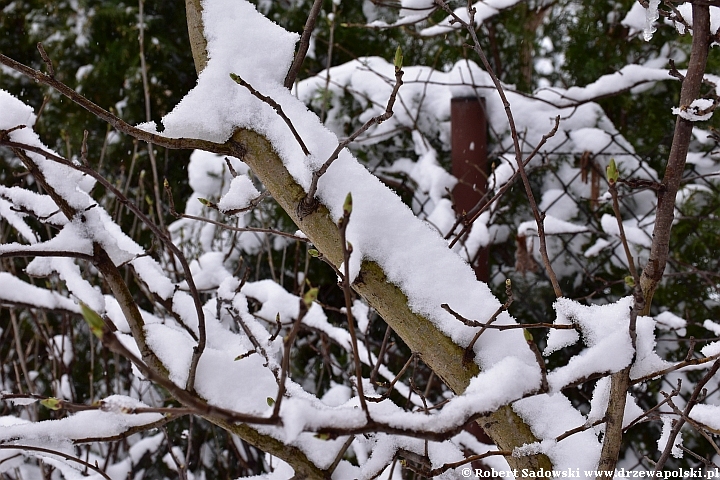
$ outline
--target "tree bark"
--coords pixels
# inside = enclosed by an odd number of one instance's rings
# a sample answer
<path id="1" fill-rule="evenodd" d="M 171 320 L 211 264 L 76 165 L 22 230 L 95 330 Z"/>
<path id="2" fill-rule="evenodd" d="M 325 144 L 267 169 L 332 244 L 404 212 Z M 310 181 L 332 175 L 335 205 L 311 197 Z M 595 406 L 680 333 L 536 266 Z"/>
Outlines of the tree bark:
<path id="1" fill-rule="evenodd" d="M 649 260 L 642 273 L 640 283 L 644 305 L 638 314 L 649 315 L 653 296 L 663 276 L 669 250 L 670 234 L 674 217 L 675 201 L 684 170 L 687 155 L 692 134 L 693 122 L 687 120 L 678 115 L 668 162 L 658 195 L 658 205 Z M 687 74 L 682 83 L 680 102 L 680 109 L 689 106 L 699 95 L 705 71 L 710 44 L 710 14 L 708 5 L 693 4 L 693 39 Z M 622 423 L 626 401 L 626 396 L 630 383 L 630 366 L 611 376 L 611 392 L 606 413 L 606 427 L 599 469 L 604 470 L 613 470 L 617 463 L 622 443 Z"/>
<path id="2" fill-rule="evenodd" d="M 667 261 L 669 249 L 670 233 L 674 218 L 675 201 L 684 170 L 688 151 L 692 135 L 693 122 L 686 120 L 678 114 L 671 148 L 665 172 L 658 195 L 658 205 L 649 260 L 642 273 L 640 281 L 645 301 L 645 308 L 640 314 L 645 315 L 649 314 L 652 298 L 662 278 Z M 693 4 L 693 37 L 692 48 L 686 75 L 682 83 L 680 99 L 680 109 L 689 106 L 699 95 L 706 67 L 710 44 L 710 14 L 708 5 Z"/>

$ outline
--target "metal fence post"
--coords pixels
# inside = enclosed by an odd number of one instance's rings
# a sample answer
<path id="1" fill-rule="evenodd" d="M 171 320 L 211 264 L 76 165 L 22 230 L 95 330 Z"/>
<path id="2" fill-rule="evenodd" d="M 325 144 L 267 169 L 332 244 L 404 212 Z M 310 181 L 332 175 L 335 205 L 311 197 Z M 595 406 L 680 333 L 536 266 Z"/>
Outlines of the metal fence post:
<path id="1" fill-rule="evenodd" d="M 477 97 L 460 97 L 451 99 L 451 125 L 452 173 L 459 181 L 452 192 L 455 211 L 459 216 L 464 212 L 470 212 L 485 194 L 487 189 L 487 123 L 484 100 Z M 489 246 L 481 249 L 472 263 L 477 279 L 487 282 L 489 278 Z"/>

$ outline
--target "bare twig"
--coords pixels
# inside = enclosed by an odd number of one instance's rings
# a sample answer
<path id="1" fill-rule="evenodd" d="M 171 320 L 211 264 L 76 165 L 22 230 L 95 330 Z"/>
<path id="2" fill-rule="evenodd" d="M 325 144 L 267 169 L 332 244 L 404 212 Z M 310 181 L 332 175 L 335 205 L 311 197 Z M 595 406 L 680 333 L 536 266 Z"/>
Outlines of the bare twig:
<path id="1" fill-rule="evenodd" d="M 297 52 L 295 56 L 292 64 L 284 80 L 284 86 L 289 89 L 292 88 L 299 73 L 305 58 L 309 47 L 312 34 L 323 3 L 322 0 L 314 0 L 314 1 L 304 27 L 300 40 Z"/>
<path id="2" fill-rule="evenodd" d="M 360 135 L 376 124 L 380 124 L 392 117 L 394 113 L 392 109 L 395 103 L 399 89 L 403 83 L 402 78 L 404 73 L 401 68 L 395 67 L 395 74 L 396 81 L 386 106 L 385 112 L 372 118 L 346 139 L 339 143 L 331 155 L 321 167 L 313 173 L 310 187 L 306 196 L 298 207 L 298 215 L 302 218 L 315 210 L 318 205 L 315 196 L 319 179 L 339 156 L 340 152 L 356 139 Z"/>
<path id="3" fill-rule="evenodd" d="M 671 398 L 667 397 L 667 402 L 677 416 L 683 419 L 697 431 L 711 444 L 718 455 L 720 455 L 720 449 L 708 432 L 715 434 L 720 433 L 719 429 L 716 429 L 694 420 L 688 416 L 675 405 Z M 682 444 L 677 447 L 683 448 Z"/>
<path id="4" fill-rule="evenodd" d="M 78 463 L 96 472 L 104 478 L 108 480 L 112 480 L 105 472 L 96 466 L 69 454 L 59 451 L 41 447 L 26 445 L 13 444 L 11 445 L 0 445 L 0 450 L 21 450 L 32 451 L 61 457 L 67 460 Z"/>
<path id="5" fill-rule="evenodd" d="M 496 325 L 489 320 L 486 322 L 482 322 L 465 318 L 446 304 L 441 304 L 441 308 L 442 308 L 466 325 L 473 327 L 482 327 L 488 329 L 504 330 L 519 329 L 548 328 L 546 329 L 573 329 L 577 330 L 578 327 L 574 324 L 560 324 L 544 323 L 520 324 Z M 494 322 L 493 318 L 497 318 L 498 313 L 497 310 L 495 315 L 490 319 Z"/>
<path id="6" fill-rule="evenodd" d="M 696 358 L 685 360 L 663 370 L 651 373 L 642 377 L 632 380 L 631 384 L 633 385 L 644 382 L 648 380 L 666 375 L 669 373 L 691 366 L 700 365 L 720 359 L 720 354 L 716 354 L 708 357 Z"/>
<path id="7" fill-rule="evenodd" d="M 23 157 L 27 167 L 33 174 L 37 178 L 42 176 L 41 172 L 31 164 L 32 160 L 22 152 L 27 151 L 39 154 L 50 160 L 77 170 L 91 176 L 107 189 L 114 194 L 117 199 L 137 216 L 166 246 L 176 257 L 181 264 L 194 304 L 198 318 L 198 343 L 194 350 L 188 377 L 187 387 L 191 392 L 194 388 L 195 375 L 198 363 L 206 345 L 206 334 L 204 313 L 198 292 L 187 260 L 182 252 L 162 230 L 144 214 L 142 210 L 122 193 L 111 183 L 96 171 L 83 165 L 77 165 L 53 153 L 34 146 L 12 142 L 0 136 L 0 143 L 11 147 L 16 154 Z M 55 194 L 53 199 L 63 211 L 68 218 L 73 218 L 77 212 L 64 201 L 59 195 Z"/>
<path id="8" fill-rule="evenodd" d="M 178 138 L 169 138 L 140 129 L 129 124 L 118 117 L 90 101 L 63 83 L 37 70 L 31 68 L 0 53 L 0 63 L 33 79 L 43 85 L 51 87 L 100 119 L 111 125 L 120 132 L 130 135 L 136 139 L 173 149 L 199 149 L 220 154 L 242 157 L 242 153 L 236 150 L 241 147 L 230 142 L 223 144 L 198 139 Z"/>
<path id="9" fill-rule="evenodd" d="M 671 453 L 677 437 L 682 427 L 686 422 L 686 418 L 688 418 L 691 410 L 697 403 L 699 397 L 705 386 L 720 368 L 720 360 L 716 360 L 712 367 L 700 381 L 696 385 L 683 411 L 683 415 L 674 424 L 668 437 L 667 444 L 654 468 L 655 472 L 662 470 Z"/>
<path id="10" fill-rule="evenodd" d="M 281 106 L 273 99 L 257 91 L 254 87 L 237 75 L 231 72 L 230 76 L 235 82 L 244 87 L 254 96 L 273 108 L 276 112 L 283 120 L 289 128 L 305 155 L 309 156 L 310 152 L 291 121 L 284 112 Z"/>
<path id="11" fill-rule="evenodd" d="M 589 424 L 585 424 L 575 428 L 571 429 L 556 437 L 555 441 L 559 442 L 575 434 L 592 428 L 605 422 L 605 418 L 604 417 L 600 419 L 593 422 Z"/>
<path id="12" fill-rule="evenodd" d="M 312 304 L 312 300 L 301 298 L 300 301 L 299 312 L 291 330 L 284 340 L 283 354 L 280 375 L 278 383 L 278 392 L 275 401 L 272 417 L 279 418 L 280 408 L 286 389 L 286 382 L 288 373 L 290 369 L 290 353 L 296 337 L 298 333 L 304 317 Z"/>
<path id="13" fill-rule="evenodd" d="M 504 93 L 504 89 L 499 79 L 493 70 L 479 42 L 474 26 L 474 18 L 476 11 L 468 1 L 469 22 L 462 20 L 443 0 L 433 0 L 437 5 L 451 15 L 454 21 L 463 26 L 471 36 L 473 40 L 472 48 L 478 54 L 484 67 L 490 76 L 503 104 L 509 124 L 515 152 L 516 161 L 537 226 L 540 245 L 540 251 L 546 271 L 552 285 L 556 297 L 561 297 L 562 293 L 555 273 L 552 267 L 548 256 L 544 228 L 544 213 L 539 212 L 524 166 L 518 135 L 509 101 Z"/>
<path id="14" fill-rule="evenodd" d="M 362 374 L 362 365 L 359 355 L 359 350 L 352 311 L 352 289 L 350 281 L 350 259 L 353 249 L 351 244 L 347 241 L 346 236 L 347 228 L 352 210 L 352 197 L 349 192 L 343 206 L 343 215 L 339 222 L 339 231 L 343 254 L 344 277 L 342 281 L 342 288 L 344 296 L 348 324 L 348 328 L 351 338 L 355 368 L 355 372 L 359 401 L 368 421 L 371 421 L 370 413 L 367 406 L 362 383 L 363 379 Z"/>
<path id="15" fill-rule="evenodd" d="M 520 176 L 520 172 L 518 169 L 507 182 L 499 189 L 495 195 L 476 212 L 474 212 L 469 220 L 465 220 L 463 228 L 449 244 L 449 248 L 453 248 L 455 244 L 470 232 L 472 225 L 480 216 L 484 212 L 492 206 L 497 200 L 503 196 Z M 544 135 L 541 140 L 531 153 L 523 160 L 523 165 L 527 166 L 547 140 L 555 135 L 559 127 L 560 115 L 555 117 L 555 123 L 551 131 Z M 462 216 L 449 231 L 445 238 L 449 238 L 455 228 L 463 221 Z"/>
<path id="16" fill-rule="evenodd" d="M 145 57 L 144 44 L 145 23 L 144 20 L 144 0 L 139 0 L 139 11 L 138 15 L 139 25 L 139 34 L 138 38 L 139 44 L 141 68 L 141 74 L 144 96 L 146 122 L 152 122 L 151 112 L 150 89 L 147 73 L 147 66 Z M 165 229 L 160 191 L 160 184 L 155 153 L 154 148 L 152 143 L 147 143 L 147 149 L 153 177 L 153 189 L 157 219 L 159 225 L 161 229 Z"/>
<path id="17" fill-rule="evenodd" d="M 375 384 L 377 376 L 388 346 L 390 335 L 392 331 L 391 327 L 388 325 L 386 329 L 380 349 L 377 358 L 377 362 L 371 372 L 370 377 L 370 382 Z"/>
<path id="18" fill-rule="evenodd" d="M 45 64 L 48 72 L 47 75 L 53 79 L 55 74 L 53 65 L 51 60 L 45 50 L 41 42 L 37 42 L 37 48 L 43 61 Z"/>
<path id="19" fill-rule="evenodd" d="M 511 456 L 513 452 L 498 450 L 493 451 L 489 451 L 485 453 L 470 456 L 460 461 L 445 464 L 440 467 L 430 470 L 420 470 L 420 473 L 426 477 L 433 478 L 448 470 L 476 461 L 492 456 L 500 455 L 505 456 Z"/>
<path id="20" fill-rule="evenodd" d="M 328 469 L 328 476 L 331 476 L 339 464 L 347 450 L 353 442 L 355 437 L 351 435 L 342 446 L 338 452 L 333 462 Z"/>
<path id="21" fill-rule="evenodd" d="M 377 403 L 386 399 L 389 398 L 394 386 L 405 373 L 412 362 L 416 360 L 416 355 L 412 354 L 408 359 L 402 368 L 395 377 L 388 385 L 382 385 L 387 387 L 386 393 L 379 397 L 371 397 L 367 398 L 368 401 Z M 381 363 L 378 361 L 378 365 Z"/>
<path id="22" fill-rule="evenodd" d="M 613 210 L 616 218 L 619 230 L 620 239 L 624 249 L 628 263 L 629 269 L 635 285 L 640 285 L 640 279 L 637 271 L 634 262 L 626 236 L 623 223 L 618 199 L 617 182 L 615 178 L 608 178 L 609 192 L 611 193 Z M 611 160 L 612 164 L 614 165 L 614 160 Z"/>
<path id="23" fill-rule="evenodd" d="M 88 133 L 90 133 L 86 130 L 84 130 L 82 143 L 81 148 L 81 161 L 86 167 L 88 164 L 88 159 L 87 161 L 88 152 L 87 145 Z"/>

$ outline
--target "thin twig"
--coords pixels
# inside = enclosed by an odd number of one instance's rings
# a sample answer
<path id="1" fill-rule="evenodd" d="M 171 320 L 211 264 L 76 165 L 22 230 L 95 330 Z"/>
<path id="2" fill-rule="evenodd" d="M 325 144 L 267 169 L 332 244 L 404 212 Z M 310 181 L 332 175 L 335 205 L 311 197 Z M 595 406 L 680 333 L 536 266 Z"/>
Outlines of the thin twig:
<path id="1" fill-rule="evenodd" d="M 103 470 L 83 460 L 66 453 L 59 451 L 46 448 L 28 445 L 23 445 L 13 444 L 11 445 L 0 445 L 0 450 L 23 450 L 32 451 L 58 456 L 70 461 L 78 463 L 98 473 L 104 478 L 108 480 L 112 480 Z"/>
<path id="2" fill-rule="evenodd" d="M 150 85 L 148 81 L 147 68 L 144 49 L 144 35 L 145 31 L 144 12 L 144 0 L 139 0 L 139 11 L 138 15 L 139 25 L 139 34 L 138 39 L 139 43 L 141 70 L 141 76 L 142 80 L 144 97 L 146 122 L 150 123 L 152 119 L 151 114 Z M 155 208 L 159 225 L 161 229 L 165 230 L 165 226 L 163 216 L 158 173 L 156 158 L 153 145 L 152 143 L 147 143 L 147 149 L 153 177 L 153 192 L 155 199 Z"/>
<path id="3" fill-rule="evenodd" d="M 287 117 L 282 108 L 275 100 L 270 97 L 264 95 L 258 91 L 247 82 L 237 75 L 231 72 L 230 76 L 235 82 L 244 87 L 254 96 L 273 108 L 286 124 L 299 144 L 303 152 L 306 156 L 310 156 L 310 152 L 289 118 Z"/>
<path id="4" fill-rule="evenodd" d="M 434 0 L 435 3 L 452 16 L 454 21 L 463 26 L 468 32 L 473 40 L 473 50 L 478 54 L 485 69 L 490 76 L 503 104 L 509 124 L 515 152 L 516 161 L 537 226 L 540 245 L 540 251 L 547 274 L 553 287 L 555 295 L 559 298 L 562 294 L 557 277 L 553 269 L 548 256 L 544 228 L 544 213 L 539 212 L 524 165 L 518 135 L 511 108 L 500 80 L 494 72 L 481 46 L 473 26 L 474 22 L 475 10 L 469 1 L 468 6 L 469 22 L 464 21 L 448 6 L 444 0 Z"/>
<path id="5" fill-rule="evenodd" d="M 707 432 L 709 432 L 716 434 L 720 433 L 718 430 L 699 422 L 698 422 L 687 416 L 675 405 L 671 398 L 668 398 L 668 404 L 677 415 L 682 418 L 704 437 L 713 447 L 720 456 L 720 449 Z M 676 446 L 683 448 L 681 444 Z"/>
<path id="6" fill-rule="evenodd" d="M 669 458 L 674 446 L 676 438 L 689 415 L 691 410 L 697 403 L 699 397 L 705 386 L 720 368 L 720 360 L 716 360 L 712 367 L 700 381 L 696 384 L 691 396 L 686 405 L 682 415 L 673 426 L 669 435 L 666 446 L 661 455 L 654 468 L 655 473 L 661 470 Z"/>
<path id="7" fill-rule="evenodd" d="M 133 126 L 82 96 L 66 85 L 41 72 L 16 61 L 0 53 L 0 63 L 33 79 L 43 85 L 51 87 L 100 119 L 106 122 L 120 132 L 127 134 L 139 140 L 152 143 L 171 149 L 187 149 L 192 150 L 197 149 L 225 155 L 238 156 L 242 157 L 242 153 L 237 151 L 240 146 L 231 142 L 221 144 L 205 140 L 185 138 L 169 138 L 159 134 L 151 133 Z"/>
<path id="8" fill-rule="evenodd" d="M 280 376 L 278 386 L 279 386 L 273 409 L 272 417 L 279 418 L 280 408 L 286 389 L 286 382 L 288 373 L 290 369 L 290 353 L 296 337 L 298 333 L 304 317 L 312 304 L 308 305 L 305 298 L 299 298 L 300 305 L 298 315 L 293 324 L 291 331 L 284 340 L 283 344 L 283 353 Z"/>
<path id="9" fill-rule="evenodd" d="M 37 42 L 37 48 L 43 61 L 45 64 L 48 72 L 47 75 L 53 79 L 55 74 L 53 65 L 51 60 L 45 50 L 41 42 Z"/>
<path id="10" fill-rule="evenodd" d="M 379 397 L 368 397 L 367 400 L 371 402 L 377 403 L 389 398 L 394 386 L 405 373 L 412 362 L 416 360 L 416 354 L 412 353 L 402 368 L 391 382 L 387 385 L 387 389 L 386 393 Z M 378 365 L 381 363 L 378 361 Z"/>
<path id="11" fill-rule="evenodd" d="M 560 330 L 561 329 L 573 329 L 577 330 L 577 326 L 574 324 L 560 324 L 544 323 L 520 324 L 496 325 L 490 322 L 482 322 L 465 318 L 446 304 L 441 304 L 441 308 L 445 309 L 449 313 L 466 325 L 472 327 L 480 327 L 499 330 L 524 329 L 543 328 Z"/>
<path id="12" fill-rule="evenodd" d="M 634 263 L 625 232 L 619 205 L 617 186 L 615 179 L 610 178 L 608 179 L 609 189 L 610 194 L 611 192 L 613 210 L 616 218 L 619 230 L 620 239 L 624 249 L 628 263 L 629 269 L 635 285 L 640 285 L 640 279 Z"/>
<path id="13" fill-rule="evenodd" d="M 87 155 L 88 157 L 87 141 L 89 132 L 86 130 L 84 130 L 82 143 L 81 148 L 81 161 L 83 165 L 88 166 L 88 162 Z"/>
<path id="14" fill-rule="evenodd" d="M 194 304 L 198 318 L 198 343 L 194 349 L 187 382 L 187 389 L 193 392 L 196 372 L 198 363 L 206 345 L 206 334 L 204 313 L 198 292 L 187 260 L 182 252 L 162 230 L 144 214 L 140 208 L 117 189 L 114 185 L 93 169 L 85 166 L 75 164 L 53 153 L 38 147 L 4 140 L 1 136 L 0 143 L 9 146 L 14 149 L 28 151 L 39 154 L 48 159 L 79 171 L 90 176 L 115 195 L 119 202 L 124 205 L 136 215 L 167 247 L 176 257 L 181 264 Z M 55 198 L 56 203 L 60 198 Z"/>
<path id="15" fill-rule="evenodd" d="M 708 357 L 698 358 L 683 361 L 660 371 L 654 372 L 639 378 L 632 380 L 631 383 L 633 385 L 644 382 L 651 379 L 663 376 L 669 373 L 691 366 L 699 365 L 711 362 L 720 359 L 720 353 Z"/>
<path id="16" fill-rule="evenodd" d="M 328 477 L 330 477 L 337 467 L 342 459 L 345 453 L 350 446 L 353 442 L 355 437 L 351 435 L 342 446 L 338 452 L 332 464 L 328 467 L 327 472 Z"/>
<path id="17" fill-rule="evenodd" d="M 284 86 L 289 89 L 292 88 L 299 73 L 309 48 L 312 33 L 315 27 L 316 21 L 320 13 L 323 1 L 321 0 L 314 0 L 314 1 L 304 27 L 300 40 L 297 53 L 289 70 L 284 81 Z"/>
<path id="18" fill-rule="evenodd" d="M 490 451 L 480 454 L 470 456 L 460 461 L 455 462 L 442 465 L 442 466 L 434 469 L 425 471 L 421 470 L 421 474 L 429 478 L 432 478 L 448 470 L 476 461 L 492 456 L 503 455 L 501 456 L 510 457 L 514 453 L 510 451 L 497 450 L 493 451 Z"/>
<path id="19" fill-rule="evenodd" d="M 346 139 L 339 143 L 335 150 L 320 168 L 313 173 L 310 187 L 307 194 L 298 207 L 298 213 L 301 218 L 306 216 L 317 208 L 317 203 L 315 196 L 319 179 L 339 156 L 340 152 L 356 139 L 360 135 L 376 124 L 380 124 L 392 117 L 394 113 L 392 109 L 395 103 L 399 89 L 403 83 L 402 78 L 404 73 L 401 68 L 396 67 L 395 72 L 396 81 L 386 106 L 385 112 L 372 118 Z"/>
<path id="20" fill-rule="evenodd" d="M 480 216 L 484 212 L 491 207 L 493 203 L 503 196 L 520 176 L 520 172 L 518 169 L 511 177 L 486 204 L 481 207 L 470 219 L 465 222 L 463 228 L 449 244 L 449 248 L 453 248 L 456 243 L 469 233 L 473 224 Z M 560 115 L 555 117 L 555 123 L 551 131 L 544 135 L 541 140 L 531 153 L 523 160 L 523 165 L 526 167 L 539 151 L 539 150 L 547 141 L 547 140 L 555 135 L 559 127 Z M 462 216 L 449 231 L 445 238 L 447 239 L 462 221 Z"/>
<path id="21" fill-rule="evenodd" d="M 582 432 L 601 424 L 605 422 L 605 417 L 597 420 L 589 424 L 585 424 L 574 428 L 567 431 L 555 438 L 555 442 L 559 442 L 569 437 L 574 434 Z"/>
<path id="22" fill-rule="evenodd" d="M 370 413 L 367 406 L 362 383 L 363 379 L 362 374 L 362 365 L 359 355 L 359 350 L 352 311 L 352 288 L 350 282 L 350 258 L 353 250 L 352 246 L 346 239 L 347 228 L 352 210 L 352 196 L 348 192 L 343 208 L 343 217 L 339 220 L 339 225 L 340 240 L 343 251 L 343 257 L 344 277 L 342 281 L 342 287 L 346 308 L 346 313 L 348 324 L 348 328 L 351 338 L 355 368 L 355 372 L 359 401 L 368 421 L 371 421 Z"/>
<path id="23" fill-rule="evenodd" d="M 377 358 L 377 361 L 370 375 L 370 383 L 375 384 L 378 373 L 387 349 L 390 336 L 392 330 L 389 324 L 386 329 Z"/>

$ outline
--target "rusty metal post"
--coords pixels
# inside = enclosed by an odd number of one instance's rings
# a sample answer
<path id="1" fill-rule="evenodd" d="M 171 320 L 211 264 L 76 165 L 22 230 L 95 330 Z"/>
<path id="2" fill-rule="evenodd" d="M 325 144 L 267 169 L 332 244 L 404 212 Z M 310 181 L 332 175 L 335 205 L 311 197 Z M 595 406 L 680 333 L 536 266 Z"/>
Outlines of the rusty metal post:
<path id="1" fill-rule="evenodd" d="M 460 97 L 451 99 L 451 125 L 452 173 L 459 181 L 453 190 L 453 200 L 456 213 L 460 215 L 464 212 L 470 212 L 486 193 L 488 173 L 487 160 L 487 123 L 484 100 L 476 97 Z M 489 248 L 481 248 L 472 265 L 478 279 L 487 282 L 489 278 Z"/>

